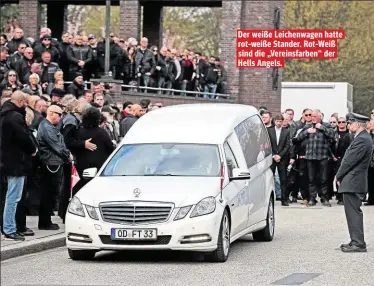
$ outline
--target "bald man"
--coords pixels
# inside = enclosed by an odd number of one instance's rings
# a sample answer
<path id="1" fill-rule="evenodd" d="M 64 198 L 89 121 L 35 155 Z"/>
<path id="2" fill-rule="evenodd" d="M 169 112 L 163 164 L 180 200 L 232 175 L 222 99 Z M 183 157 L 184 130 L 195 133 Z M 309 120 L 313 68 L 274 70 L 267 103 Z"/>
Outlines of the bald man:
<path id="1" fill-rule="evenodd" d="M 60 122 L 63 111 L 58 105 L 51 105 L 47 110 L 46 120 L 44 120 L 40 123 L 37 136 L 37 140 L 39 144 L 40 151 L 39 155 L 42 164 L 40 172 L 40 178 L 41 198 L 39 210 L 39 219 L 38 226 L 40 230 L 59 230 L 59 225 L 52 223 L 51 216 L 53 212 L 62 179 L 62 175 L 63 165 L 71 162 L 73 158 L 70 152 L 66 147 L 63 136 L 55 126 Z"/>
<path id="2" fill-rule="evenodd" d="M 20 82 L 23 84 L 29 84 L 29 82 L 26 82 L 26 75 L 28 75 L 30 73 L 31 69 L 31 65 L 35 62 L 34 57 L 34 52 L 32 48 L 29 47 L 25 49 L 24 54 L 22 59 L 16 62 L 15 67 L 15 69 L 19 77 Z"/>
<path id="3" fill-rule="evenodd" d="M 120 140 L 122 140 L 126 134 L 137 120 L 146 113 L 145 112 L 145 111 L 141 105 L 137 104 L 133 104 L 131 107 L 131 108 L 127 117 L 121 121 L 120 126 Z"/>
<path id="4" fill-rule="evenodd" d="M 27 128 L 25 119 L 26 113 L 25 109 L 27 104 L 26 101 L 26 94 L 20 91 L 17 91 L 12 94 L 11 98 L 2 105 L 0 112 L 0 162 L 1 174 L 6 177 L 8 183 L 8 187 L 6 195 L 2 226 L 2 230 L 6 240 L 20 241 L 24 241 L 24 236 L 18 233 L 26 231 L 23 229 L 21 230 L 17 229 L 15 217 L 18 203 L 21 199 L 25 180 L 28 170 L 31 165 L 31 157 L 36 154 L 37 148 L 33 142 Z"/>
<path id="5" fill-rule="evenodd" d="M 24 33 L 22 29 L 18 28 L 17 27 L 14 31 L 12 40 L 11 40 L 7 43 L 7 47 L 9 50 L 9 54 L 12 54 L 17 51 L 18 47 L 20 43 L 25 43 L 29 48 L 31 45 L 28 40 L 24 37 Z"/>

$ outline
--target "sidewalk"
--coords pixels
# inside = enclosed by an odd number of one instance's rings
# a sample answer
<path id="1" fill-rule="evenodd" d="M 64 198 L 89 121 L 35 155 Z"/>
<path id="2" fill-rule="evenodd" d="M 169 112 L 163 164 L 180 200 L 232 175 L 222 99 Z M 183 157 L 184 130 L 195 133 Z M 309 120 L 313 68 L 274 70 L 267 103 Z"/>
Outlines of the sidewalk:
<path id="1" fill-rule="evenodd" d="M 59 230 L 50 231 L 44 230 L 39 230 L 37 226 L 38 224 L 38 216 L 27 216 L 27 226 L 35 232 L 35 236 L 26 236 L 24 241 L 14 241 L 4 240 L 4 236 L 1 236 L 1 252 L 0 256 L 2 261 L 11 258 L 24 255 L 38 252 L 53 248 L 64 246 L 65 244 L 64 224 L 62 224 L 62 220 L 57 216 L 52 217 L 53 223 L 59 224 L 60 228 Z"/>

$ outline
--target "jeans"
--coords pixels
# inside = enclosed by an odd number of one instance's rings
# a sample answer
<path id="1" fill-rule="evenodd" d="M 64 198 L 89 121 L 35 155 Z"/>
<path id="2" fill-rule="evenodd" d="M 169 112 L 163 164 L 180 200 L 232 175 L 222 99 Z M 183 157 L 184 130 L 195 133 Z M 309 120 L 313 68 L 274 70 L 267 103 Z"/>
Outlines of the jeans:
<path id="1" fill-rule="evenodd" d="M 209 95 L 208 93 L 216 94 L 214 93 L 216 93 L 217 85 L 215 84 L 206 84 L 204 87 L 204 98 L 209 98 L 214 99 L 215 97 L 215 95 Z"/>
<path id="2" fill-rule="evenodd" d="M 25 176 L 19 177 L 14 177 L 8 176 L 7 178 L 8 184 L 8 188 L 6 196 L 3 220 L 3 230 L 5 234 L 11 234 L 17 232 L 15 217 L 18 203 L 21 199 L 25 180 Z"/>
<path id="3" fill-rule="evenodd" d="M 327 158 L 322 160 L 307 160 L 308 171 L 309 183 L 309 190 L 310 200 L 315 200 L 318 193 L 322 200 L 329 200 L 328 193 L 327 177 L 328 175 L 328 162 Z"/>

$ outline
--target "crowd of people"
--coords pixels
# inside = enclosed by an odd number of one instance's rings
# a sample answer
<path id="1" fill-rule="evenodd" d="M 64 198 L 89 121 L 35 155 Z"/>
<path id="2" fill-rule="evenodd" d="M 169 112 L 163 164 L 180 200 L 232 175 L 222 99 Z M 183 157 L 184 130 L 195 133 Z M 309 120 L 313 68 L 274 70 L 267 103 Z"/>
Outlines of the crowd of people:
<path id="1" fill-rule="evenodd" d="M 135 122 L 146 113 L 162 107 L 162 103 L 154 103 L 144 98 L 139 102 L 115 103 L 109 92 L 110 86 L 106 84 L 93 84 L 89 90 L 85 84 L 89 79 L 102 77 L 104 69 L 105 41 L 98 42 L 93 34 L 86 37 L 64 34 L 61 43 L 52 38 L 50 29 L 42 28 L 38 41 L 25 37 L 18 27 L 9 41 L 5 35 L 1 35 L 0 86 L 0 145 L 1 195 L 1 231 L 6 239 L 22 240 L 35 234 L 26 224 L 26 215 L 39 215 L 38 229 L 55 230 L 60 227 L 53 223 L 51 218 L 56 210 L 63 220 L 71 197 L 89 181 L 82 176 L 84 168 L 100 168 Z M 339 187 L 334 179 L 344 156 L 354 137 L 346 116 L 334 114 L 324 122 L 324 115 L 318 110 L 305 109 L 300 120 L 294 121 L 294 110 L 288 109 L 282 114 L 274 116 L 262 106 L 259 111 L 267 128 L 273 151 L 273 170 L 275 177 L 277 199 L 285 206 L 298 201 L 308 206 L 316 206 L 318 196 L 322 205 L 329 206 L 334 195 L 338 204 L 343 204 L 342 196 L 336 191 Z M 217 57 L 207 58 L 188 49 L 179 54 L 173 49 L 152 47 L 148 50 L 148 40 L 142 37 L 139 46 L 136 39 L 131 38 L 126 41 L 111 34 L 110 47 L 110 68 L 115 78 L 123 80 L 124 84 L 131 86 L 155 87 L 178 89 L 182 95 L 187 90 L 202 91 L 205 97 L 214 98 L 215 93 L 225 93 L 226 87 L 225 72 Z M 368 174 L 369 196 L 361 198 L 368 205 L 374 205 L 374 157 L 372 156 Z M 374 109 L 366 128 L 374 140 Z M 75 167 L 81 179 L 72 187 L 71 178 Z M 67 87 L 66 81 L 72 81 Z"/>
<path id="2" fill-rule="evenodd" d="M 146 113 L 162 107 L 161 103 L 152 103 L 147 99 L 143 99 L 138 103 L 126 102 L 120 105 L 114 104 L 109 94 L 106 94 L 104 85 L 96 85 L 95 90 L 95 96 L 88 91 L 78 98 L 71 94 L 61 96 L 33 95 L 17 90 L 13 92 L 3 91 L 0 109 L 0 159 L 1 181 L 1 230 L 4 235 L 5 239 L 24 240 L 26 236 L 31 236 L 35 234 L 26 224 L 26 215 L 39 215 L 38 228 L 42 230 L 58 230 L 59 226 L 53 223 L 51 218 L 57 210 L 59 216 L 64 220 L 68 204 L 71 197 L 89 181 L 83 177 L 83 169 L 94 167 L 99 169 L 118 144 L 137 120 Z M 71 177 L 75 167 L 80 179 L 73 187 Z"/>
<path id="3" fill-rule="evenodd" d="M 0 37 L 1 56 L 0 61 L 0 91 L 7 89 L 12 91 L 26 89 L 36 95 L 46 94 L 50 95 L 54 92 L 64 92 L 79 95 L 87 88 L 85 83 L 95 78 L 100 78 L 104 75 L 105 67 L 105 40 L 99 41 L 93 33 L 88 36 L 73 35 L 64 32 L 60 41 L 51 37 L 51 29 L 41 27 L 39 40 L 25 36 L 22 29 L 16 28 L 10 40 L 4 33 Z M 156 92 L 160 94 L 188 96 L 189 95 L 215 99 L 217 94 L 226 94 L 227 86 L 226 72 L 219 58 L 215 56 L 208 57 L 200 53 L 187 49 L 180 52 L 175 49 L 166 47 L 149 46 L 147 37 L 142 38 L 139 43 L 135 38 L 121 39 L 111 32 L 110 37 L 110 72 L 115 80 L 122 80 L 125 88 L 145 92 Z"/>
<path id="4" fill-rule="evenodd" d="M 324 114 L 319 110 L 305 109 L 302 113 L 302 119 L 294 121 L 294 111 L 290 108 L 275 116 L 264 107 L 260 107 L 260 112 L 264 124 L 267 128 L 273 151 L 273 163 L 272 167 L 275 177 L 276 192 L 277 200 L 280 200 L 283 206 L 287 206 L 291 203 L 296 203 L 301 199 L 301 203 L 311 207 L 317 205 L 317 196 L 324 206 L 331 206 L 330 202 L 334 196 L 338 205 L 343 205 L 343 196 L 338 192 L 339 186 L 335 178 L 346 152 L 350 146 L 355 135 L 350 126 L 347 115 L 341 116 L 333 113 L 324 123 Z M 374 205 L 374 152 L 368 170 L 368 199 L 365 195 L 362 199 L 368 205 Z M 370 134 L 374 145 L 374 109 L 364 126 Z"/>

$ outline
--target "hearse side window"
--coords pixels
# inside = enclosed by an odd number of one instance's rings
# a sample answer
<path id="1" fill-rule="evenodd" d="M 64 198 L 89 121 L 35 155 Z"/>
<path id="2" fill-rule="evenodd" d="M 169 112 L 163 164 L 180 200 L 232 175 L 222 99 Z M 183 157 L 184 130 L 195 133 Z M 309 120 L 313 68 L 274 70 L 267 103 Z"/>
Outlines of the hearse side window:
<path id="1" fill-rule="evenodd" d="M 228 169 L 228 173 L 229 177 L 232 177 L 234 168 L 238 168 L 238 163 L 237 165 L 236 159 L 233 153 L 231 148 L 227 142 L 225 142 L 224 145 L 224 149 L 226 160 L 227 165 Z"/>
<path id="2" fill-rule="evenodd" d="M 260 162 L 266 158 L 267 156 L 271 154 L 271 148 L 268 136 L 267 131 L 264 126 L 261 119 L 258 115 L 254 115 L 240 123 L 235 129 L 237 135 L 245 157 L 248 168 L 249 168 Z"/>

